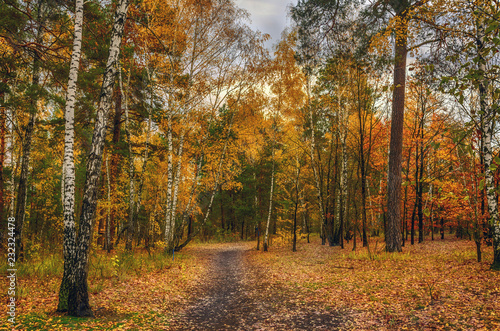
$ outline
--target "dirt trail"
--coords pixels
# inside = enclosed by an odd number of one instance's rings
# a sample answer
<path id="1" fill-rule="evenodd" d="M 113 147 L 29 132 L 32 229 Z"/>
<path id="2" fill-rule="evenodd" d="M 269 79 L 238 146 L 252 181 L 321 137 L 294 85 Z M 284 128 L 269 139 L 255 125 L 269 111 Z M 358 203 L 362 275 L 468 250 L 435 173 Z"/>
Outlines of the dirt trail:
<path id="1" fill-rule="evenodd" d="M 269 291 L 269 287 L 260 282 L 262 275 L 245 263 L 245 246 L 234 244 L 215 251 L 210 269 L 209 277 L 206 281 L 207 286 L 202 297 L 198 298 L 192 306 L 188 307 L 172 321 L 171 330 L 341 330 L 344 323 L 341 315 L 333 311 L 319 311 L 313 308 L 297 307 L 287 301 L 287 294 L 280 292 L 270 297 L 265 291 Z"/>

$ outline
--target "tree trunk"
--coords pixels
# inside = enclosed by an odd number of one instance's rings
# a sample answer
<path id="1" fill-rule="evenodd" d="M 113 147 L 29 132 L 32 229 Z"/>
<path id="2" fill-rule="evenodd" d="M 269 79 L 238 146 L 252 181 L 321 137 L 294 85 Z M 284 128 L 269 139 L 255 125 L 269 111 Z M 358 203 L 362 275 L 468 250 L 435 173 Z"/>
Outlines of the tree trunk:
<path id="1" fill-rule="evenodd" d="M 172 200 L 173 178 L 173 150 L 172 127 L 172 115 L 171 112 L 168 116 L 167 139 L 168 148 L 167 167 L 167 191 L 166 202 L 165 229 L 165 251 L 168 251 L 173 238 L 174 226 L 173 228 L 172 213 L 172 206 L 171 202 Z"/>
<path id="2" fill-rule="evenodd" d="M 105 165 L 106 169 L 107 193 L 107 215 L 106 219 L 105 236 L 105 245 L 104 249 L 109 253 L 111 250 L 111 242 L 112 244 L 111 237 L 111 188 L 110 179 L 109 158 L 109 154 L 106 159 Z"/>
<path id="3" fill-rule="evenodd" d="M 31 147 L 35 121 L 37 113 L 37 101 L 38 97 L 32 96 L 30 102 L 28 123 L 25 129 L 24 138 L 22 142 L 21 171 L 18 186 L 18 194 L 15 215 L 15 227 L 14 232 L 17 254 L 17 260 L 22 261 L 24 258 L 24 248 L 22 240 L 22 234 L 25 217 L 27 194 L 28 178 Z M 31 87 L 35 92 L 39 87 L 41 59 L 38 50 L 33 50 L 33 63 Z M 43 34 L 42 29 L 44 12 L 44 0 L 40 0 L 38 4 L 37 22 L 39 25 L 35 39 L 37 44 L 42 44 L 42 40 Z"/>
<path id="4" fill-rule="evenodd" d="M 406 71 L 407 45 L 407 23 L 402 23 L 402 28 L 397 30 L 396 35 L 394 75 L 394 85 L 392 106 L 391 127 L 389 162 L 388 183 L 387 187 L 388 193 L 387 219 L 385 239 L 386 243 L 386 250 L 389 252 L 402 252 L 400 231 L 401 223 L 401 214 L 400 210 L 401 194 L 401 168 L 402 156 L 403 134 L 405 95 Z M 403 22 L 407 19 L 401 16 L 401 21 Z"/>
<path id="5" fill-rule="evenodd" d="M 273 194 L 274 184 L 274 173 L 275 169 L 274 152 L 274 138 L 273 136 L 272 157 L 272 165 L 271 180 L 270 193 L 269 204 L 269 208 L 266 226 L 266 228 L 263 245 L 263 249 L 264 251 L 268 251 L 269 241 L 269 229 L 272 211 Z"/>
<path id="6" fill-rule="evenodd" d="M 255 171 L 253 173 L 253 177 L 255 185 L 254 205 L 254 212 L 255 218 L 257 218 L 256 222 L 257 224 L 256 229 L 257 245 L 256 249 L 259 250 L 260 248 L 260 220 L 257 215 L 258 205 L 258 194 L 257 183 L 257 179 Z"/>
<path id="7" fill-rule="evenodd" d="M 440 224 L 440 228 L 441 240 L 444 240 L 444 231 L 445 233 L 444 224 L 444 219 L 445 218 L 441 217 Z"/>
<path id="8" fill-rule="evenodd" d="M 492 118 L 486 121 L 486 126 L 484 150 L 485 176 L 486 195 L 489 215 L 490 215 L 490 221 L 493 227 L 493 243 L 494 257 L 492 267 L 496 269 L 500 269 L 500 222 L 498 212 L 498 201 L 496 195 L 494 181 L 494 174 L 491 168 L 493 157 L 493 153 L 491 145 L 491 142 L 494 130 L 494 123 L 493 114 Z"/>
<path id="9" fill-rule="evenodd" d="M 120 90 L 123 95 L 125 114 L 125 126 L 126 138 L 128 147 L 129 179 L 129 203 L 128 222 L 121 231 L 122 233 L 125 229 L 127 230 L 126 245 L 125 243 L 126 250 L 130 251 L 132 248 L 132 239 L 134 232 L 134 228 L 133 223 L 135 208 L 135 188 L 134 177 L 135 171 L 132 147 L 130 130 L 129 115 L 127 94 L 123 87 L 122 77 L 120 68 L 119 77 L 119 86 Z M 127 90 L 130 85 L 130 72 L 127 81 Z M 119 239 L 121 232 L 117 239 L 117 245 Z"/>
<path id="10" fill-rule="evenodd" d="M 89 252 L 92 236 L 93 225 L 95 218 L 95 214 L 97 203 L 97 186 L 102 168 L 102 157 L 106 133 L 106 126 L 111 105 L 114 84 L 117 71 L 117 65 L 124 28 L 129 2 L 129 0 L 121 0 L 117 5 L 114 23 L 111 35 L 111 41 L 105 74 L 103 80 L 96 120 L 92 139 L 92 143 L 87 165 L 83 200 L 79 228 L 77 248 L 71 269 L 74 276 L 69 293 L 68 300 L 68 311 L 70 316 L 94 316 L 89 303 L 87 280 L 89 264 Z"/>
<path id="11" fill-rule="evenodd" d="M 140 210 L 142 203 L 141 204 L 142 196 L 142 192 L 144 185 L 145 174 L 148 161 L 149 151 L 149 144 L 151 128 L 151 110 L 149 111 L 148 124 L 145 145 L 143 160 L 142 168 L 141 173 L 139 177 L 139 184 L 138 188 L 135 193 L 134 199 L 135 203 L 134 208 L 135 206 L 135 211 L 133 214 L 132 222 L 132 226 L 134 229 L 133 234 L 136 230 L 139 234 L 138 227 L 138 218 Z M 137 245 L 139 245 L 139 235 L 136 239 Z"/>
<path id="12" fill-rule="evenodd" d="M 5 199 L 4 194 L 4 182 L 5 182 L 3 174 L 4 169 L 5 151 L 6 126 L 6 111 L 4 103 L 4 92 L 0 92 L 0 219 L 4 219 L 4 203 Z M 3 226 L 3 224 L 0 224 L 0 247 L 4 241 L 4 234 L 6 230 Z"/>
<path id="13" fill-rule="evenodd" d="M 314 158 L 315 143 L 315 139 L 313 115 L 311 108 L 309 111 L 309 116 L 311 133 L 310 146 L 310 150 L 311 166 L 313 170 L 315 184 L 317 196 L 317 201 L 321 219 L 320 222 L 320 227 L 321 235 L 324 241 L 324 223 L 325 218 L 323 206 L 323 199 L 321 187 L 319 180 Z M 307 81 L 307 91 L 308 105 L 309 107 L 310 95 L 310 81 L 308 76 Z"/>
<path id="14" fill-rule="evenodd" d="M 496 120 L 496 110 L 490 109 L 488 97 L 489 82 L 487 77 L 485 77 L 486 67 L 486 60 L 483 55 L 484 49 L 484 24 L 482 21 L 477 24 L 478 26 L 477 50 L 480 60 L 478 65 L 481 78 L 479 82 L 479 89 L 480 105 L 481 111 L 484 115 L 484 121 L 481 122 L 481 132 L 484 138 L 483 155 L 484 160 L 486 197 L 488 210 L 493 232 L 493 258 L 492 269 L 500 269 L 500 220 L 498 212 L 498 199 L 496 195 L 494 179 L 495 174 L 492 168 L 493 158 L 492 141 L 494 133 L 494 129 Z"/>
<path id="15" fill-rule="evenodd" d="M 10 114 L 12 123 L 10 129 L 10 160 L 11 174 L 9 182 L 9 194 L 10 198 L 9 207 L 9 217 L 14 217 L 15 207 L 14 209 L 15 203 L 15 176 L 17 167 L 15 159 L 15 145 L 14 124 L 14 111 L 12 108 Z"/>
<path id="16" fill-rule="evenodd" d="M 341 156 L 340 190 L 340 199 L 338 208 L 340 209 L 339 217 L 340 219 L 339 225 L 340 229 L 341 246 L 343 249 L 343 242 L 344 230 L 347 223 L 348 191 L 348 180 L 347 157 L 347 148 L 346 144 L 347 134 L 347 126 L 345 122 L 342 129 L 341 146 Z M 341 115 L 344 119 L 345 114 Z"/>
<path id="17" fill-rule="evenodd" d="M 424 236 L 423 213 L 423 185 L 424 157 L 424 148 L 423 144 L 424 138 L 424 123 L 425 115 L 423 105 L 422 107 L 422 116 L 420 124 L 420 143 L 419 162 L 420 162 L 418 171 L 419 171 L 417 179 L 417 183 L 418 187 L 417 194 L 418 207 L 417 210 L 419 222 L 419 243 L 422 243 L 424 240 Z"/>
<path id="18" fill-rule="evenodd" d="M 294 214 L 293 227 L 293 244 L 292 251 L 296 253 L 297 231 L 297 213 L 299 202 L 299 182 L 300 168 L 300 164 L 297 156 L 296 161 L 296 165 L 297 169 L 296 173 L 295 188 L 296 193 L 295 202 Z"/>
<path id="19" fill-rule="evenodd" d="M 367 223 L 366 200 L 366 169 L 365 165 L 364 146 L 364 136 L 365 135 L 361 134 L 360 139 L 360 166 L 361 178 L 362 212 L 362 237 L 363 247 L 368 247 L 367 230 Z M 361 121 L 361 115 L 360 118 Z"/>
<path id="20" fill-rule="evenodd" d="M 225 228 L 226 228 L 225 224 L 224 213 L 224 208 L 223 193 L 222 188 L 220 185 L 219 190 L 220 204 L 221 222 L 221 227 L 224 232 L 225 232 Z"/>
<path id="21" fill-rule="evenodd" d="M 110 186 L 113 188 L 112 193 L 112 200 L 114 200 L 115 194 L 115 186 L 116 180 L 119 174 L 118 166 L 121 156 L 119 152 L 119 146 L 121 126 L 122 108 L 122 91 L 119 86 L 115 94 L 116 99 L 115 104 L 115 111 L 113 119 L 113 126 L 112 149 L 111 166 L 110 181 Z M 114 237 L 116 230 L 116 224 L 115 220 L 116 208 L 112 208 L 110 218 L 110 234 L 109 245 L 107 248 L 108 252 L 113 249 Z"/>
<path id="22" fill-rule="evenodd" d="M 76 0 L 75 12 L 74 35 L 73 48 L 70 63 L 70 67 L 66 97 L 65 114 L 65 138 L 63 168 L 63 205 L 64 229 L 63 246 L 64 268 L 59 294 L 58 311 L 68 311 L 68 296 L 70 287 L 73 280 L 71 274 L 73 262 L 75 258 L 76 248 L 75 206 L 75 174 L 74 151 L 74 121 L 75 117 L 74 112 L 76 97 L 77 81 L 81 54 L 84 0 Z"/>
<path id="23" fill-rule="evenodd" d="M 176 213 L 178 197 L 178 192 L 180 181 L 180 177 L 182 165 L 182 160 L 184 140 L 185 131 L 183 129 L 180 137 L 178 153 L 178 160 L 177 165 L 176 172 L 173 183 L 173 193 L 171 205 L 171 216 L 170 218 L 172 230 L 169 240 L 170 240 L 168 250 L 174 249 L 174 241 L 175 225 Z"/>

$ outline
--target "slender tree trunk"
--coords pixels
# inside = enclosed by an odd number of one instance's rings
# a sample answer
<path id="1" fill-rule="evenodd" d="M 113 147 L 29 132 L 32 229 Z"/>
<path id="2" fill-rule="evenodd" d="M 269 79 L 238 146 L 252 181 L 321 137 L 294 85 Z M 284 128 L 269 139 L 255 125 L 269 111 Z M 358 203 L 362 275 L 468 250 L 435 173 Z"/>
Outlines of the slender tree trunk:
<path id="1" fill-rule="evenodd" d="M 122 90 L 118 85 L 118 89 L 115 93 L 116 102 L 115 100 L 115 111 L 113 119 L 113 126 L 112 149 L 110 176 L 110 186 L 113 188 L 112 193 L 111 200 L 115 200 L 115 184 L 117 180 L 119 173 L 119 168 L 118 166 L 121 158 L 121 154 L 119 152 L 119 148 L 121 125 L 122 121 L 121 120 L 123 111 L 122 110 Z M 110 243 L 108 247 L 108 252 L 113 249 L 114 238 L 116 231 L 116 221 L 115 223 L 116 208 L 112 208 L 110 218 Z"/>
<path id="2" fill-rule="evenodd" d="M 257 245 L 256 249 L 259 250 L 260 248 L 260 220 L 257 215 L 258 205 L 258 194 L 257 183 L 257 179 L 255 171 L 253 173 L 253 177 L 255 185 L 254 205 L 254 215 L 256 219 L 257 226 L 256 227 Z"/>
<path id="3" fill-rule="evenodd" d="M 106 219 L 105 238 L 105 245 L 104 249 L 106 249 L 108 253 L 111 251 L 111 242 L 112 244 L 111 237 L 111 188 L 110 179 L 109 158 L 109 154 L 106 159 L 105 165 L 106 169 L 107 191 L 107 215 Z"/>
<path id="4" fill-rule="evenodd" d="M 167 139 L 168 148 L 167 165 L 167 190 L 166 203 L 165 230 L 165 250 L 167 251 L 170 249 L 171 239 L 173 236 L 174 229 L 172 223 L 172 201 L 173 179 L 173 149 L 172 126 L 172 116 L 171 112 L 168 116 Z"/>
<path id="5" fill-rule="evenodd" d="M 333 216 L 334 214 L 334 209 L 335 203 L 331 200 L 335 201 L 334 195 L 330 191 L 331 183 L 330 179 L 332 170 L 331 167 L 333 151 L 334 150 L 333 145 L 334 139 L 332 134 L 331 140 L 330 138 L 329 154 L 327 166 L 326 185 L 326 207 L 325 211 L 326 217 L 326 236 L 330 246 L 334 246 L 339 244 L 339 243 L 335 235 L 335 230 L 334 226 L 335 220 Z M 323 184 L 323 176 L 321 176 L 321 181 Z"/>
<path id="6" fill-rule="evenodd" d="M 9 182 L 9 194 L 10 198 L 9 207 L 9 217 L 14 217 L 15 207 L 14 209 L 15 203 L 15 176 L 17 172 L 17 168 L 15 158 L 15 145 L 14 124 L 14 111 L 15 110 L 11 109 L 11 119 L 12 123 L 10 129 L 10 141 L 11 145 L 10 150 L 10 157 L 11 159 L 10 164 L 11 170 L 11 174 Z"/>
<path id="7" fill-rule="evenodd" d="M 309 116 L 311 133 L 310 142 L 310 150 L 311 166 L 313 170 L 314 179 L 316 188 L 318 208 L 319 208 L 321 220 L 320 221 L 320 226 L 321 236 L 324 240 L 324 223 L 325 217 L 324 213 L 323 200 L 322 192 L 320 183 L 317 169 L 315 163 L 314 157 L 315 143 L 315 133 L 312 109 L 309 109 Z M 309 84 L 310 86 L 309 77 L 307 83 L 308 106 L 310 107 L 309 103 L 310 97 L 310 89 Z M 324 242 L 321 243 L 324 244 Z"/>
<path id="8" fill-rule="evenodd" d="M 388 183 L 387 187 L 388 193 L 387 219 L 385 239 L 386 243 L 386 250 L 389 252 L 402 252 L 400 231 L 401 223 L 401 214 L 400 210 L 401 194 L 401 170 L 402 154 L 403 132 L 405 95 L 406 73 L 407 43 L 407 23 L 402 23 L 403 26 L 397 30 L 396 35 L 394 77 L 394 85 L 392 106 L 391 127 L 389 162 Z M 404 17 L 400 17 L 403 22 L 407 19 Z"/>
<path id="9" fill-rule="evenodd" d="M 4 191 L 4 186 L 5 182 L 3 174 L 4 169 L 5 151 L 6 127 L 6 111 L 4 103 L 4 92 L 0 92 L 0 219 L 5 220 L 4 215 L 4 204 L 5 200 Z M 4 234 L 6 230 L 4 227 L 3 221 L 0 225 L 0 247 L 4 242 Z"/>
<path id="10" fill-rule="evenodd" d="M 21 261 L 24 259 L 24 250 L 22 232 L 25 219 L 26 206 L 30 155 L 32 140 L 37 112 L 37 97 L 32 96 L 30 102 L 28 123 L 25 129 L 24 138 L 22 142 L 21 171 L 18 186 L 18 194 L 15 215 L 15 228 L 14 232 L 17 254 L 17 259 Z M 33 50 L 33 65 L 32 74 L 31 87 L 35 92 L 39 87 L 41 59 L 38 50 Z M 38 7 L 37 19 L 39 26 L 35 40 L 37 44 L 42 44 L 42 40 L 43 34 L 42 29 L 45 3 L 44 0 L 39 0 Z"/>
<path id="11" fill-rule="evenodd" d="M 419 162 L 418 171 L 418 175 L 416 179 L 417 191 L 417 203 L 418 201 L 417 210 L 419 222 L 419 243 L 423 243 L 424 239 L 423 211 L 423 186 L 424 156 L 424 147 L 423 143 L 424 139 L 424 131 L 425 109 L 422 104 L 422 116 L 419 125 L 420 141 L 419 148 L 417 148 L 419 155 L 417 162 Z"/>
<path id="12" fill-rule="evenodd" d="M 74 151 L 74 121 L 75 117 L 74 112 L 76 97 L 77 81 L 81 54 L 83 19 L 83 14 L 84 0 L 76 0 L 75 12 L 74 35 L 73 48 L 70 63 L 70 69 L 66 96 L 65 115 L 65 138 L 63 168 L 63 197 L 64 232 L 63 245 L 64 269 L 59 294 L 58 311 L 68 311 L 68 296 L 70 287 L 73 280 L 71 273 L 75 257 L 76 249 L 75 207 L 75 174 Z"/>
<path id="13" fill-rule="evenodd" d="M 492 118 L 486 121 L 486 123 L 484 145 L 485 181 L 487 204 L 490 217 L 490 221 L 493 227 L 493 243 L 494 257 L 492 267 L 496 269 L 500 269 L 500 222 L 498 212 L 498 201 L 496 195 L 494 181 L 494 174 L 491 168 L 493 157 L 493 153 L 491 143 L 494 130 L 494 124 L 495 120 Z"/>
<path id="14" fill-rule="evenodd" d="M 415 231 L 415 221 L 417 206 L 417 201 L 415 201 L 413 210 L 412 214 L 411 223 L 411 230 L 410 228 L 411 236 L 411 245 L 414 245 Z"/>
<path id="15" fill-rule="evenodd" d="M 446 239 L 444 237 L 445 230 L 444 225 L 444 219 L 445 218 L 441 217 L 440 222 L 440 228 L 441 240 L 442 240 Z"/>
<path id="16" fill-rule="evenodd" d="M 226 228 L 225 224 L 224 213 L 224 208 L 223 193 L 222 188 L 220 185 L 219 190 L 220 204 L 221 222 L 221 227 L 224 232 L 225 232 L 225 228 Z"/>
<path id="17" fill-rule="evenodd" d="M 125 247 L 129 252 L 132 248 L 132 240 L 134 232 L 134 228 L 133 224 L 135 208 L 135 186 L 134 177 L 135 171 L 133 154 L 132 147 L 130 128 L 128 102 L 127 94 L 123 87 L 122 77 L 121 72 L 120 67 L 119 78 L 119 86 L 120 90 L 123 94 L 124 105 L 125 113 L 125 126 L 126 138 L 128 147 L 129 179 L 129 203 L 128 222 L 121 231 L 122 233 L 126 228 L 127 234 Z M 127 90 L 130 85 L 130 72 L 127 81 Z M 120 234 L 117 239 L 117 245 L 120 236 Z"/>
<path id="18" fill-rule="evenodd" d="M 500 269 L 500 220 L 498 210 L 498 199 L 495 191 L 494 172 L 491 168 L 493 161 L 492 139 L 494 134 L 494 130 L 496 119 L 496 110 L 490 109 L 488 96 L 489 85 L 488 78 L 485 77 L 486 67 L 486 60 L 483 55 L 484 49 L 484 24 L 482 21 L 478 23 L 477 50 L 480 60 L 478 64 L 481 77 L 479 84 L 479 89 L 480 105 L 481 111 L 484 115 L 484 120 L 482 123 L 481 131 L 484 138 L 483 152 L 485 175 L 485 186 L 488 211 L 493 232 L 493 258 L 492 269 Z"/>
<path id="19" fill-rule="evenodd" d="M 69 293 L 68 300 L 68 311 L 70 316 L 94 316 L 89 303 L 87 280 L 89 264 L 89 252 L 92 236 L 92 232 L 97 202 L 97 186 L 102 168 L 102 157 L 106 133 L 106 126 L 112 99 L 113 89 L 117 71 L 117 66 L 120 49 L 129 2 L 128 0 L 121 0 L 117 5 L 113 27 L 111 34 L 111 43 L 105 72 L 103 81 L 92 140 L 92 143 L 87 165 L 82 208 L 80 219 L 77 248 L 73 264 L 71 269 L 74 276 Z"/>
<path id="20" fill-rule="evenodd" d="M 183 148 L 185 131 L 183 130 L 180 137 L 178 153 L 178 160 L 177 165 L 176 172 L 173 183 L 173 193 L 171 205 L 171 215 L 170 219 L 172 232 L 170 232 L 169 245 L 168 249 L 169 251 L 174 248 L 174 239 L 175 225 L 176 213 L 178 197 L 178 191 L 179 187 L 182 164 Z"/>
<path id="21" fill-rule="evenodd" d="M 272 155 L 272 161 L 271 180 L 270 193 L 269 204 L 269 208 L 266 226 L 266 228 L 263 245 L 263 249 L 264 251 L 268 251 L 269 241 L 269 229 L 272 211 L 273 194 L 274 184 L 274 173 L 275 169 L 274 150 L 274 138 L 273 136 Z"/>
<path id="22" fill-rule="evenodd" d="M 139 177 L 139 185 L 137 190 L 136 190 L 134 199 L 135 203 L 134 208 L 135 206 L 135 212 L 133 213 L 132 226 L 134 229 L 134 233 L 137 231 L 139 234 L 138 223 L 138 218 L 140 210 L 142 203 L 142 193 L 144 185 L 145 175 L 148 162 L 149 152 L 149 145 L 151 129 L 151 109 L 149 113 L 147 130 L 143 160 L 142 168 L 141 173 Z M 136 241 L 139 246 L 139 236 L 137 236 Z"/>
<path id="23" fill-rule="evenodd" d="M 297 156 L 296 161 L 296 165 L 297 169 L 296 173 L 295 188 L 296 193 L 295 200 L 294 216 L 293 225 L 293 245 L 292 250 L 293 252 L 297 251 L 296 247 L 297 237 L 297 214 L 299 202 L 299 184 L 300 164 Z"/>
<path id="24" fill-rule="evenodd" d="M 408 158 L 406 160 L 406 172 L 405 181 L 407 184 L 404 189 L 403 215 L 403 217 L 402 221 L 403 225 L 401 230 L 402 240 L 402 245 L 404 248 L 405 244 L 405 243 L 408 239 L 408 225 L 407 212 L 409 208 L 408 205 L 408 191 L 409 183 L 410 167 L 412 151 L 412 147 L 410 146 L 408 154 Z"/>
<path id="25" fill-rule="evenodd" d="M 361 135 L 360 140 L 361 140 L 360 145 L 360 161 L 361 183 L 361 191 L 362 195 L 361 199 L 362 205 L 362 237 L 363 247 L 368 246 L 367 231 L 367 223 L 366 200 L 366 172 L 363 140 L 364 142 L 363 135 Z"/>
<path id="26" fill-rule="evenodd" d="M 340 192 L 340 203 L 338 208 L 340 209 L 340 222 L 341 244 L 342 249 L 343 247 L 343 242 L 344 230 L 347 223 L 348 199 L 348 180 L 347 157 L 347 126 L 345 121 L 342 126 L 341 149 L 341 157 Z M 342 116 L 344 122 L 346 119 L 343 117 L 348 117 L 344 113 Z M 343 109 L 343 114 L 345 111 Z"/>
<path id="27" fill-rule="evenodd" d="M 418 206 L 417 211 L 419 222 L 419 238 L 418 242 L 421 243 L 424 241 L 424 234 L 423 213 L 423 185 L 422 181 L 423 175 L 423 158 L 422 160 L 423 155 L 421 155 L 420 162 L 419 172 L 420 172 L 419 176 L 419 180 L 417 184 L 418 185 L 417 198 L 418 203 L 417 208 Z M 423 149 L 423 146 L 421 146 L 421 149 Z"/>
<path id="28" fill-rule="evenodd" d="M 302 216 L 302 234 L 307 234 L 308 236 L 308 228 L 306 216 L 306 211 L 307 213 L 306 206 L 304 200 L 303 193 L 300 193 L 301 212 Z M 309 241 L 308 242 L 309 244 Z"/>

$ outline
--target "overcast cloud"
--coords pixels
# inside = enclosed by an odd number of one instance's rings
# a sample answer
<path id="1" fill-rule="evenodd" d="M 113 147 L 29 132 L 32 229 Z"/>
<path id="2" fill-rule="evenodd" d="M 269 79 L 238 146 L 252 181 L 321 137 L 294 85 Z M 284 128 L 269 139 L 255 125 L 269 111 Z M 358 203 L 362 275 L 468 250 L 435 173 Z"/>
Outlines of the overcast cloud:
<path id="1" fill-rule="evenodd" d="M 273 38 L 265 43 L 266 47 L 271 51 L 272 46 L 278 42 L 281 36 L 281 33 L 286 26 L 290 24 L 290 19 L 288 17 L 288 8 L 290 4 L 295 5 L 297 1 L 295 0 L 234 0 L 238 7 L 245 9 L 250 13 L 251 25 L 253 29 L 269 34 Z"/>

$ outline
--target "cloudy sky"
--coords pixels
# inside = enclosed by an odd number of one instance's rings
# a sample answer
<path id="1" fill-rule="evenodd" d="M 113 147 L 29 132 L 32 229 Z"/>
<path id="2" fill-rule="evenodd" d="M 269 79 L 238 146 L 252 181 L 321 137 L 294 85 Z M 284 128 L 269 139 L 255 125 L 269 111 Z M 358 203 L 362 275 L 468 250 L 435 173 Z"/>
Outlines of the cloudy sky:
<path id="1" fill-rule="evenodd" d="M 263 33 L 267 33 L 271 35 L 272 39 L 266 43 L 266 46 L 270 51 L 273 44 L 277 43 L 285 26 L 290 25 L 290 18 L 287 17 L 288 11 L 287 9 L 290 4 L 296 5 L 297 0 L 234 0 L 238 7 L 245 9 L 250 13 L 251 25 L 254 29 L 261 31 Z"/>

